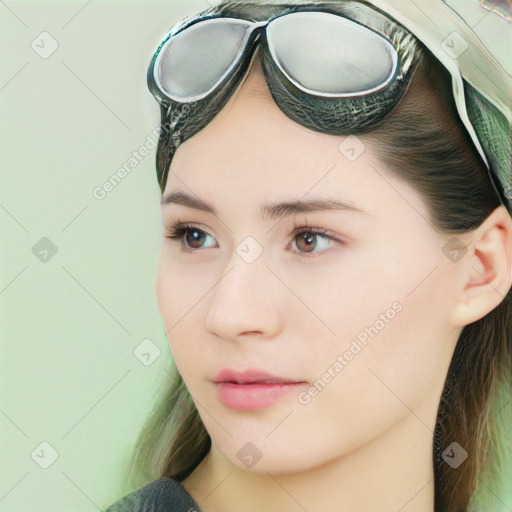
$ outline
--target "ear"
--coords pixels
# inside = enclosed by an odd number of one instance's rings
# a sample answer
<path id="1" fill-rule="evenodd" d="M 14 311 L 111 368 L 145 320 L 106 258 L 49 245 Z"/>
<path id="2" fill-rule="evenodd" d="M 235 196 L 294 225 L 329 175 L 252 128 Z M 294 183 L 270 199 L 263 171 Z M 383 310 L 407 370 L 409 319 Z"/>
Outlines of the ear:
<path id="1" fill-rule="evenodd" d="M 458 262 L 459 268 L 456 281 L 454 297 L 456 301 L 451 317 L 453 324 L 461 327 L 477 321 L 494 309 L 503 301 L 512 284 L 512 219 L 510 214 L 503 205 L 494 210 L 486 220 L 477 228 L 471 232 L 457 237 L 464 245 L 465 256 Z"/>

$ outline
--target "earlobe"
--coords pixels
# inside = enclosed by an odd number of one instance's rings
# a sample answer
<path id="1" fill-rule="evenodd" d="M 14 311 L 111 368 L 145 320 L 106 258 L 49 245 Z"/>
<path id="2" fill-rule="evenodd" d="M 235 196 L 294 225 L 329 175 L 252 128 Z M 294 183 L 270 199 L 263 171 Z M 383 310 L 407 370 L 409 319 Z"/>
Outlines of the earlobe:
<path id="1" fill-rule="evenodd" d="M 494 309 L 501 303 L 510 289 L 512 282 L 512 218 L 504 206 L 499 206 L 490 215 L 478 228 L 461 238 L 466 245 L 467 252 L 460 262 L 460 271 L 456 293 L 457 304 L 453 312 L 453 321 L 455 325 L 463 326 L 477 321 Z"/>

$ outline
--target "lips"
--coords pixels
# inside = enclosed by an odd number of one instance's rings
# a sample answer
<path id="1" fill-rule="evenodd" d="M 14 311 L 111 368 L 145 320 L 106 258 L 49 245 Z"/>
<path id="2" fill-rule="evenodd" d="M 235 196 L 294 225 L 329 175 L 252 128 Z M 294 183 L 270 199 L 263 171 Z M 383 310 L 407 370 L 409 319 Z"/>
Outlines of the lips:
<path id="1" fill-rule="evenodd" d="M 298 381 L 286 378 L 279 377 L 257 369 L 250 369 L 238 372 L 229 369 L 225 369 L 218 373 L 214 381 L 217 391 L 217 395 L 221 403 L 228 408 L 241 411 L 245 411 L 265 408 L 270 407 L 285 399 L 289 398 L 292 392 L 296 392 L 306 385 L 304 381 Z"/>
<path id="2" fill-rule="evenodd" d="M 279 377 L 257 369 L 249 369 L 244 371 L 238 372 L 228 369 L 224 369 L 218 373 L 213 382 L 216 383 L 229 383 L 242 385 L 257 384 L 274 384 L 295 383 L 304 382 L 300 381 Z"/>

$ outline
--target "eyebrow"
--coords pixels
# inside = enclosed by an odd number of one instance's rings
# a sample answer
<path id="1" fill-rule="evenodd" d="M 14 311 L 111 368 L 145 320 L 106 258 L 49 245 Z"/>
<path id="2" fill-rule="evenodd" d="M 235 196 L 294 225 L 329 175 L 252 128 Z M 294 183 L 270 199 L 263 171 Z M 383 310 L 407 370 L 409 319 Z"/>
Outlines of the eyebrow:
<path id="1" fill-rule="evenodd" d="M 295 214 L 328 210 L 335 211 L 346 211 L 360 213 L 370 215 L 369 213 L 357 207 L 350 202 L 346 202 L 333 198 L 313 198 L 313 199 L 282 202 L 274 204 L 265 204 L 261 205 L 261 215 L 264 220 L 268 219 L 272 221 Z M 217 215 L 215 208 L 203 200 L 180 191 L 167 194 L 162 198 L 161 205 L 176 204 L 203 211 Z"/>

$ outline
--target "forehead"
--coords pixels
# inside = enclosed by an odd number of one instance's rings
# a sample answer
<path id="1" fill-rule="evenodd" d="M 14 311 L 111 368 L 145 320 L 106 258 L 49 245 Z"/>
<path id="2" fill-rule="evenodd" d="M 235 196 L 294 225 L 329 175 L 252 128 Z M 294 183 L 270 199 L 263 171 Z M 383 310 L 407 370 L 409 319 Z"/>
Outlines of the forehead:
<path id="1" fill-rule="evenodd" d="M 218 205 L 219 210 L 232 212 L 232 217 L 236 217 L 240 211 L 257 210 L 250 205 L 295 198 L 334 195 L 352 202 L 364 200 L 368 190 L 376 191 L 376 175 L 371 166 L 373 162 L 370 149 L 365 147 L 357 159 L 351 162 L 345 157 L 352 144 L 359 153 L 364 143 L 359 139 L 350 139 L 347 144 L 346 137 L 329 135 L 309 130 L 294 122 L 284 115 L 272 101 L 261 92 L 255 95 L 259 83 L 263 89 L 267 84 L 253 71 L 239 92 L 216 118 L 202 130 L 179 147 L 172 162 L 168 176 L 165 193 L 183 190 Z"/>

